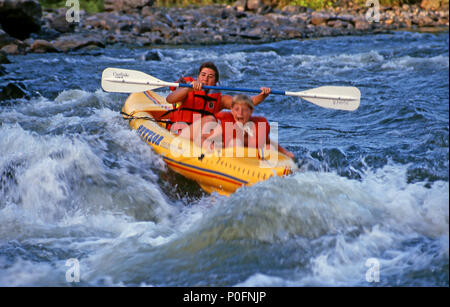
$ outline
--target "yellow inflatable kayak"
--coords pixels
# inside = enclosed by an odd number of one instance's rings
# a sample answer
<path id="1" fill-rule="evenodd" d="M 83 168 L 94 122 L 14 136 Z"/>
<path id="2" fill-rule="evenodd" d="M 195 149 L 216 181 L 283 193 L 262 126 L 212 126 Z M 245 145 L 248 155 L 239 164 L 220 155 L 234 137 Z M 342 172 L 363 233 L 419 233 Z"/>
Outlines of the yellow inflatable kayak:
<path id="1" fill-rule="evenodd" d="M 260 149 L 239 147 L 211 150 L 207 150 L 196 145 L 189 140 L 180 137 L 167 130 L 161 120 L 169 116 L 164 114 L 169 110 L 173 109 L 172 105 L 167 103 L 165 98 L 151 91 L 131 94 L 126 101 L 122 110 L 124 117 L 130 119 L 130 126 L 138 132 L 143 140 L 152 147 L 157 154 L 161 155 L 166 164 L 174 171 L 186 177 L 195 181 L 208 193 L 216 192 L 223 195 L 228 195 L 234 192 L 241 186 L 248 186 L 267 179 L 273 176 L 282 176 L 290 174 L 297 167 L 291 159 L 274 149 Z"/>

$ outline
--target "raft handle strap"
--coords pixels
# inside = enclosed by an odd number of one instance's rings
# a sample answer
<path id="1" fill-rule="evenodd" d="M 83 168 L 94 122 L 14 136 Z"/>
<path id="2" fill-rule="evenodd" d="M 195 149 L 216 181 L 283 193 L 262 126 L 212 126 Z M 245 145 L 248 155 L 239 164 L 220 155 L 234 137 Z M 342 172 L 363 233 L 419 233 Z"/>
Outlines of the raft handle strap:
<path id="1" fill-rule="evenodd" d="M 125 120 L 133 120 L 137 119 L 148 120 L 155 122 L 165 123 L 166 125 L 170 124 L 171 125 L 175 123 L 169 120 L 158 120 L 152 117 L 148 116 L 139 116 L 137 117 L 133 115 L 125 113 L 126 112 L 121 111 L 120 114 L 123 115 Z"/>

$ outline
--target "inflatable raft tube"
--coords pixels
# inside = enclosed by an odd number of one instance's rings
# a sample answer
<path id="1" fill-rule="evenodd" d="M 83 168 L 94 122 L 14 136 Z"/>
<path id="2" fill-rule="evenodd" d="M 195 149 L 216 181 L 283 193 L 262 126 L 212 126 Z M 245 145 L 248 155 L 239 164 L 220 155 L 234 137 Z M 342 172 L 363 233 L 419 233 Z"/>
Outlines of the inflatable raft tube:
<path id="1" fill-rule="evenodd" d="M 186 177 L 195 181 L 208 193 L 216 192 L 222 195 L 229 195 L 242 186 L 249 186 L 268 179 L 273 176 L 284 176 L 289 174 L 297 168 L 296 164 L 288 157 L 273 149 L 261 149 L 241 147 L 236 147 L 214 150 L 201 148 L 189 140 L 182 138 L 166 129 L 166 124 L 160 121 L 168 117 L 167 111 L 173 109 L 172 105 L 167 103 L 165 98 L 151 91 L 132 93 L 127 99 L 122 109 L 125 118 L 129 119 L 130 126 L 138 132 L 141 137 L 157 154 L 161 155 L 166 164 L 174 171 Z"/>

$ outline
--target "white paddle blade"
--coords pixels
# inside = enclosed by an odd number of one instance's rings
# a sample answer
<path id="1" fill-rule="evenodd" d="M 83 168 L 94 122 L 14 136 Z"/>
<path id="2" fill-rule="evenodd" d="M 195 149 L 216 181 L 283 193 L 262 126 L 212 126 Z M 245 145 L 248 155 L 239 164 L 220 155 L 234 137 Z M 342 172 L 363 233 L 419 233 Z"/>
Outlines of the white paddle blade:
<path id="1" fill-rule="evenodd" d="M 324 86 L 313 89 L 289 94 L 286 91 L 286 95 L 297 96 L 302 98 L 321 107 L 340 110 L 353 111 L 359 107 L 361 94 L 358 88 L 354 87 L 332 86 Z"/>
<path id="2" fill-rule="evenodd" d="M 152 90 L 163 87 L 168 86 L 178 86 L 178 83 L 170 83 L 162 81 L 154 77 L 139 71 L 126 69 L 112 68 L 107 68 L 103 71 L 102 76 L 101 85 L 104 91 L 111 92 L 131 93 L 136 92 L 143 92 L 148 90 Z"/>

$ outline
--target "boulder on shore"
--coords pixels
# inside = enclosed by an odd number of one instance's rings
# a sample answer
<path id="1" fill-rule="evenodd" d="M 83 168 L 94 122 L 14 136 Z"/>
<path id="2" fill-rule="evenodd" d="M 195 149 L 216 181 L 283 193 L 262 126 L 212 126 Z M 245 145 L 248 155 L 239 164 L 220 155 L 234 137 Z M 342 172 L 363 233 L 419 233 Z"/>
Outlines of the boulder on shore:
<path id="1" fill-rule="evenodd" d="M 61 36 L 51 44 L 56 50 L 65 52 L 70 51 L 77 50 L 83 48 L 93 48 L 97 47 L 104 48 L 105 44 L 104 40 L 101 35 L 97 34 L 86 34 L 80 33 L 78 34 L 72 34 Z"/>
<path id="2" fill-rule="evenodd" d="M 444 2 L 441 0 L 422 0 L 420 6 L 422 9 L 429 10 L 435 10 L 440 8 L 441 6 L 441 2 Z"/>
<path id="3" fill-rule="evenodd" d="M 152 6 L 154 2 L 154 0 L 104 0 L 104 7 L 105 11 L 113 11 L 129 13 L 135 12 L 143 8 L 148 6 Z"/>
<path id="4" fill-rule="evenodd" d="M 42 10 L 38 0 L 0 0 L 0 24 L 4 31 L 10 35 L 10 36 L 21 40 L 29 37 L 31 33 L 35 33 L 39 32 L 41 25 Z"/>
<path id="5" fill-rule="evenodd" d="M 35 53 L 39 53 L 56 52 L 61 52 L 61 50 L 60 50 L 53 45 L 53 44 L 48 41 L 41 39 L 36 39 L 38 40 L 34 40 L 30 47 L 30 50 Z"/>
<path id="6" fill-rule="evenodd" d="M 271 12 L 277 5 L 278 1 L 272 0 L 237 0 L 233 5 L 233 6 L 237 11 L 241 12 L 246 11 L 250 11 L 254 12 L 258 14 L 265 14 Z"/>

